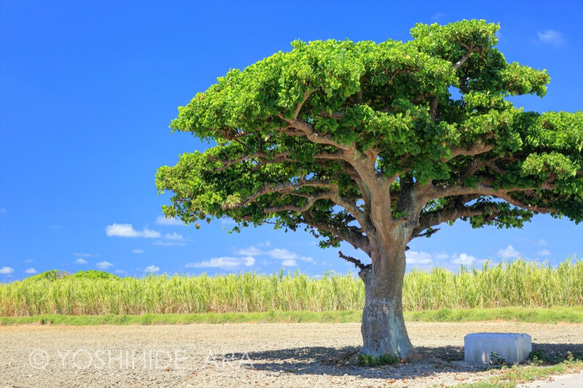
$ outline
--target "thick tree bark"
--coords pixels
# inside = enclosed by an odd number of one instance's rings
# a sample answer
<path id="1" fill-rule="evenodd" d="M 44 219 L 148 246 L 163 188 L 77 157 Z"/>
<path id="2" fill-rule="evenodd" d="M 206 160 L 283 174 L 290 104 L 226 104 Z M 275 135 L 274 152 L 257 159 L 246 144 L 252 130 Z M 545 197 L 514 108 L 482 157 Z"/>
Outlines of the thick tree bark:
<path id="1" fill-rule="evenodd" d="M 382 258 L 384 265 L 379 265 L 375 268 L 368 266 L 360 271 L 359 275 L 365 284 L 365 303 L 363 314 L 361 330 L 363 338 L 363 344 L 362 353 L 378 357 L 388 353 L 395 355 L 403 359 L 408 357 L 413 349 L 405 325 L 402 307 L 402 291 L 405 269 L 405 253 L 403 248 L 402 252 L 394 253 L 388 257 L 385 252 Z"/>

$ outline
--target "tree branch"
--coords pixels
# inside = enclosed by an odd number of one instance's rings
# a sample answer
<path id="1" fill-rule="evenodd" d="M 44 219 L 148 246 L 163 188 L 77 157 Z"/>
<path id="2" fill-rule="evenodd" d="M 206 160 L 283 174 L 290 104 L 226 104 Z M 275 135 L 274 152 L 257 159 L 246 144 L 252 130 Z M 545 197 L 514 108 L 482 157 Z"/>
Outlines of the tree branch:
<path id="1" fill-rule="evenodd" d="M 317 133 L 313 125 L 313 124 L 303 121 L 296 119 L 286 119 L 281 113 L 279 116 L 282 120 L 287 121 L 289 125 L 283 131 L 286 135 L 293 136 L 303 136 L 307 137 L 310 141 L 317 144 L 330 145 L 335 147 L 339 149 L 345 150 L 352 147 L 348 145 L 341 144 L 335 141 L 328 135 L 321 135 Z"/>
<path id="2" fill-rule="evenodd" d="M 303 95 L 303 99 L 296 107 L 294 113 L 294 120 L 297 119 L 298 116 L 304 104 L 308 99 L 310 95 L 315 91 L 313 89 L 312 91 L 306 92 L 305 91 Z"/>
<path id="3" fill-rule="evenodd" d="M 345 117 L 345 113 L 335 112 L 331 114 L 327 112 L 322 112 L 318 115 L 325 118 L 329 118 L 342 119 Z"/>
<path id="4" fill-rule="evenodd" d="M 511 191 L 496 195 L 500 198 L 503 199 L 507 202 L 516 207 L 519 207 L 531 211 L 535 211 L 539 213 L 556 213 L 558 210 L 548 207 L 542 207 L 530 205 L 511 197 L 510 194 Z M 533 189 L 523 189 L 522 191 L 530 191 Z M 519 191 L 518 189 L 513 191 Z"/>
<path id="5" fill-rule="evenodd" d="M 335 187 L 329 181 L 309 180 L 301 179 L 300 182 L 296 183 L 291 182 L 278 184 L 271 186 L 266 182 L 264 189 L 260 190 L 254 194 L 251 195 L 246 199 L 238 204 L 223 205 L 223 209 L 231 208 L 235 207 L 240 208 L 248 205 L 252 203 L 258 198 L 263 195 L 273 193 L 284 193 L 298 195 L 306 197 L 307 196 L 300 193 L 295 193 L 296 190 L 305 187 L 318 187 L 332 189 Z"/>
<path id="6" fill-rule="evenodd" d="M 467 51 L 453 66 L 454 69 L 457 70 L 469 59 L 471 55 L 474 51 Z"/>
<path id="7" fill-rule="evenodd" d="M 413 237 L 411 238 L 428 237 L 428 238 L 430 237 L 434 234 L 440 230 L 440 228 L 436 228 L 434 229 L 430 227 L 424 230 L 426 231 L 423 233 L 419 233 L 417 234 L 413 233 Z M 415 229 L 421 231 L 423 230 Z"/>
<path id="8" fill-rule="evenodd" d="M 455 70 L 459 69 L 470 57 L 472 53 L 479 52 L 483 49 L 476 47 L 467 45 L 462 42 L 458 42 L 466 51 L 466 53 L 452 66 Z"/>
<path id="9" fill-rule="evenodd" d="M 502 199 L 514 206 L 522 208 L 531 211 L 535 211 L 541 213 L 552 213 L 558 211 L 548 207 L 540 207 L 531 205 L 523 202 L 512 197 L 511 194 L 517 192 L 531 192 L 533 188 L 521 188 L 517 187 L 506 189 L 499 188 L 495 190 L 493 187 L 482 182 L 478 182 L 474 187 L 465 187 L 460 185 L 454 186 L 445 186 L 433 185 L 427 192 L 424 199 L 426 201 L 441 198 L 470 195 L 471 196 L 490 196 Z M 547 189 L 551 189 L 555 186 L 547 182 L 542 188 Z"/>
<path id="10" fill-rule="evenodd" d="M 344 255 L 340 250 L 339 252 L 339 257 L 347 261 L 352 263 L 361 270 L 365 269 L 368 266 L 366 265 L 365 265 L 359 260 L 350 256 L 348 256 Z"/>
<path id="11" fill-rule="evenodd" d="M 267 207 L 264 209 L 264 213 L 270 213 L 288 211 L 296 212 L 300 213 L 309 210 L 313 206 L 315 202 L 321 199 L 330 199 L 330 193 L 326 192 L 320 192 L 322 193 L 310 194 L 312 195 L 292 194 L 294 195 L 307 198 L 306 204 L 300 206 L 291 204 L 273 207 Z"/>
<path id="12" fill-rule="evenodd" d="M 471 57 L 472 53 L 481 51 L 475 47 L 466 45 L 462 42 L 458 42 L 467 52 L 454 64 L 452 66 L 456 71 Z M 437 96 L 434 96 L 430 102 L 430 111 L 429 109 L 431 121 L 435 121 L 437 119 L 438 111 L 438 104 L 439 100 Z"/>
<path id="13" fill-rule="evenodd" d="M 287 151 L 271 155 L 264 152 L 258 152 L 242 156 L 242 157 L 231 160 L 224 160 L 213 158 L 210 160 L 219 162 L 223 164 L 222 166 L 212 170 L 212 172 L 221 172 L 238 163 L 255 159 L 265 159 L 255 164 L 254 170 L 256 170 L 260 167 L 270 164 L 276 164 L 285 162 L 292 163 L 298 162 L 297 160 L 287 158 L 291 155 L 291 151 Z M 319 160 L 343 160 L 342 149 L 335 153 L 321 153 L 313 155 L 313 158 Z"/>
<path id="14" fill-rule="evenodd" d="M 368 238 L 360 228 L 352 227 L 345 225 L 335 225 L 330 222 L 320 221 L 313 218 L 309 212 L 302 212 L 303 222 L 308 225 L 309 225 L 318 230 L 326 232 L 332 235 L 336 236 L 342 240 L 347 242 L 356 248 L 360 249 L 368 255 L 370 256 L 371 252 L 370 243 Z"/>
<path id="15" fill-rule="evenodd" d="M 495 147 L 492 145 L 482 144 L 474 142 L 469 149 L 455 148 L 451 150 L 451 156 L 448 158 L 441 158 L 442 161 L 446 162 L 453 159 L 458 156 L 473 156 L 481 154 L 486 153 L 493 149 Z"/>
<path id="16" fill-rule="evenodd" d="M 413 236 L 418 237 L 423 236 L 422 232 L 427 229 L 445 222 L 454 221 L 462 217 L 470 217 L 484 214 L 485 211 L 489 210 L 498 215 L 498 209 L 494 206 L 490 206 L 487 204 L 482 204 L 471 207 L 467 207 L 461 202 L 450 207 L 422 214 L 419 220 L 419 226 L 413 232 Z"/>
<path id="17" fill-rule="evenodd" d="M 429 109 L 430 117 L 431 121 L 433 122 L 437 119 L 438 109 L 438 103 L 439 101 L 437 96 L 436 96 L 431 100 L 430 105 L 430 111 Z"/>
<path id="18" fill-rule="evenodd" d="M 287 160 L 287 157 L 292 153 L 288 151 L 272 155 L 270 155 L 264 152 L 258 152 L 246 155 L 236 159 L 230 160 L 221 160 L 212 158 L 211 161 L 217 161 L 223 164 L 222 166 L 212 170 L 212 172 L 221 172 L 238 163 L 254 159 L 266 158 L 267 160 L 258 163 L 258 166 L 268 164 L 280 163 L 286 161 L 292 162 L 294 160 Z"/>

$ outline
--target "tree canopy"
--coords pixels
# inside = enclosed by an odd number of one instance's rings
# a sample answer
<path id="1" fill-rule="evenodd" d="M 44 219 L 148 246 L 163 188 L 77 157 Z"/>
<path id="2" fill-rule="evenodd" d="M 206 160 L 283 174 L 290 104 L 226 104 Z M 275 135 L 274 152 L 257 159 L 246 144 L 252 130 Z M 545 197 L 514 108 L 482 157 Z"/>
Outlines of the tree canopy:
<path id="1" fill-rule="evenodd" d="M 468 221 L 474 226 L 519 227 L 537 213 L 548 213 L 580 222 L 583 218 L 583 112 L 525 112 L 504 98 L 524 94 L 545 95 L 550 78 L 546 72 L 510 62 L 496 49 L 498 25 L 474 20 L 441 26 L 418 24 L 411 31 L 412 41 L 358 42 L 329 40 L 306 43 L 294 40 L 291 52 L 279 52 L 242 70 L 231 70 L 206 91 L 197 94 L 187 106 L 179 107 L 179 116 L 170 124 L 173 130 L 191 132 L 199 138 L 216 143 L 203 153 L 183 153 L 176 167 L 161 167 L 157 174 L 157 189 L 173 191 L 172 205 L 163 207 L 166 215 L 192 223 L 214 217 L 231 217 L 242 226 L 272 222 L 278 227 L 294 230 L 302 225 L 321 238 L 321 246 L 336 246 L 343 240 L 370 253 L 370 230 L 378 227 L 371 219 L 371 181 L 385 182 L 382 200 L 391 205 L 384 222 L 414 222 L 409 238 L 432 235 L 441 222 Z M 405 186 L 416 186 L 421 206 L 420 214 L 411 214 L 404 191 Z"/>

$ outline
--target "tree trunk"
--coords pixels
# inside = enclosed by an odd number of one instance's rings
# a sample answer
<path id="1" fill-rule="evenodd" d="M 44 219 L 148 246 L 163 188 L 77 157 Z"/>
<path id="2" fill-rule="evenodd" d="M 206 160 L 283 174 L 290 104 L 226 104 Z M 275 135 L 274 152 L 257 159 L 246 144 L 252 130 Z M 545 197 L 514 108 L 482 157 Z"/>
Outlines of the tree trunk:
<path id="1" fill-rule="evenodd" d="M 369 266 L 360 271 L 359 275 L 365 284 L 365 303 L 363 314 L 361 330 L 363 338 L 363 344 L 362 353 L 378 357 L 388 353 L 395 355 L 402 359 L 407 358 L 413 348 L 406 330 L 402 308 L 402 291 L 405 269 L 405 257 L 404 249 L 400 253 L 387 256 L 387 253 L 382 254 L 382 263 L 374 268 Z"/>

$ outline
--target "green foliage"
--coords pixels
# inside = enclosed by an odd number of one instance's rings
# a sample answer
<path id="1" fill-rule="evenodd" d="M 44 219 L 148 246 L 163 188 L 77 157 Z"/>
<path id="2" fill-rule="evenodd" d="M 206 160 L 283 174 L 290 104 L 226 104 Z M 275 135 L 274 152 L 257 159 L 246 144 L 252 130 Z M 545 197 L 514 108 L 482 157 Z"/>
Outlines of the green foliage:
<path id="1" fill-rule="evenodd" d="M 81 270 L 74 274 L 71 274 L 67 272 L 56 270 L 49 270 L 36 275 L 31 276 L 22 280 L 25 282 L 31 282 L 44 280 L 53 281 L 62 279 L 67 278 L 75 278 L 98 279 L 119 279 L 119 276 L 110 273 L 105 271 L 93 270 L 89 270 L 85 271 Z"/>
<path id="2" fill-rule="evenodd" d="M 358 365 L 365 367 L 374 367 L 386 365 L 394 366 L 398 365 L 401 361 L 399 357 L 389 353 L 388 353 L 378 357 L 365 354 L 358 354 Z"/>
<path id="3" fill-rule="evenodd" d="M 81 270 L 76 273 L 70 276 L 74 278 L 98 279 L 120 279 L 120 277 L 118 276 L 105 271 L 94 270 L 90 270 L 84 271 Z"/>
<path id="4" fill-rule="evenodd" d="M 573 353 L 568 350 L 566 357 L 562 355 L 558 354 L 551 355 L 544 349 L 536 349 L 529 354 L 528 358 L 532 364 L 537 365 L 554 365 L 566 362 L 583 361 L 583 352 L 577 352 Z"/>
<path id="5" fill-rule="evenodd" d="M 383 228 L 408 227 L 407 238 L 433 235 L 435 225 L 444 222 L 466 221 L 476 228 L 491 225 L 501 228 L 520 227 L 538 213 L 550 213 L 555 217 L 565 216 L 577 222 L 583 221 L 583 113 L 554 112 L 538 113 L 515 108 L 505 97 L 526 94 L 544 96 L 550 79 L 546 71 L 508 62 L 496 48 L 498 25 L 479 20 L 466 20 L 444 26 L 417 24 L 411 31 L 412 41 L 359 42 L 330 40 L 309 42 L 293 41 L 291 51 L 279 52 L 241 70 L 234 68 L 180 109 L 171 130 L 189 132 L 203 140 L 215 142 L 207 151 L 182 154 L 177 165 L 160 167 L 155 177 L 159 192 L 172 191 L 171 204 L 163 207 L 164 214 L 201 227 L 199 221 L 230 216 L 238 223 L 234 230 L 267 222 L 286 230 L 295 230 L 301 225 L 321 240 L 321 247 L 336 246 L 343 240 L 369 253 L 366 241 L 374 238 L 373 204 L 389 204 Z M 421 211 L 406 198 L 414 198 L 422 203 Z M 373 181 L 384 187 L 376 190 Z"/>
<path id="6" fill-rule="evenodd" d="M 24 280 L 25 281 L 29 282 L 40 281 L 44 280 L 53 281 L 64 278 L 70 276 L 70 274 L 69 273 L 57 270 L 49 270 L 29 277 Z"/>
<path id="7" fill-rule="evenodd" d="M 530 352 L 528 358 L 532 364 L 537 365 L 542 365 L 547 364 L 553 365 L 559 363 L 563 361 L 560 356 L 549 356 L 544 349 L 538 349 Z"/>
<path id="8" fill-rule="evenodd" d="M 507 361 L 496 352 L 491 352 L 490 354 L 489 365 L 501 366 L 506 365 L 507 365 Z"/>

